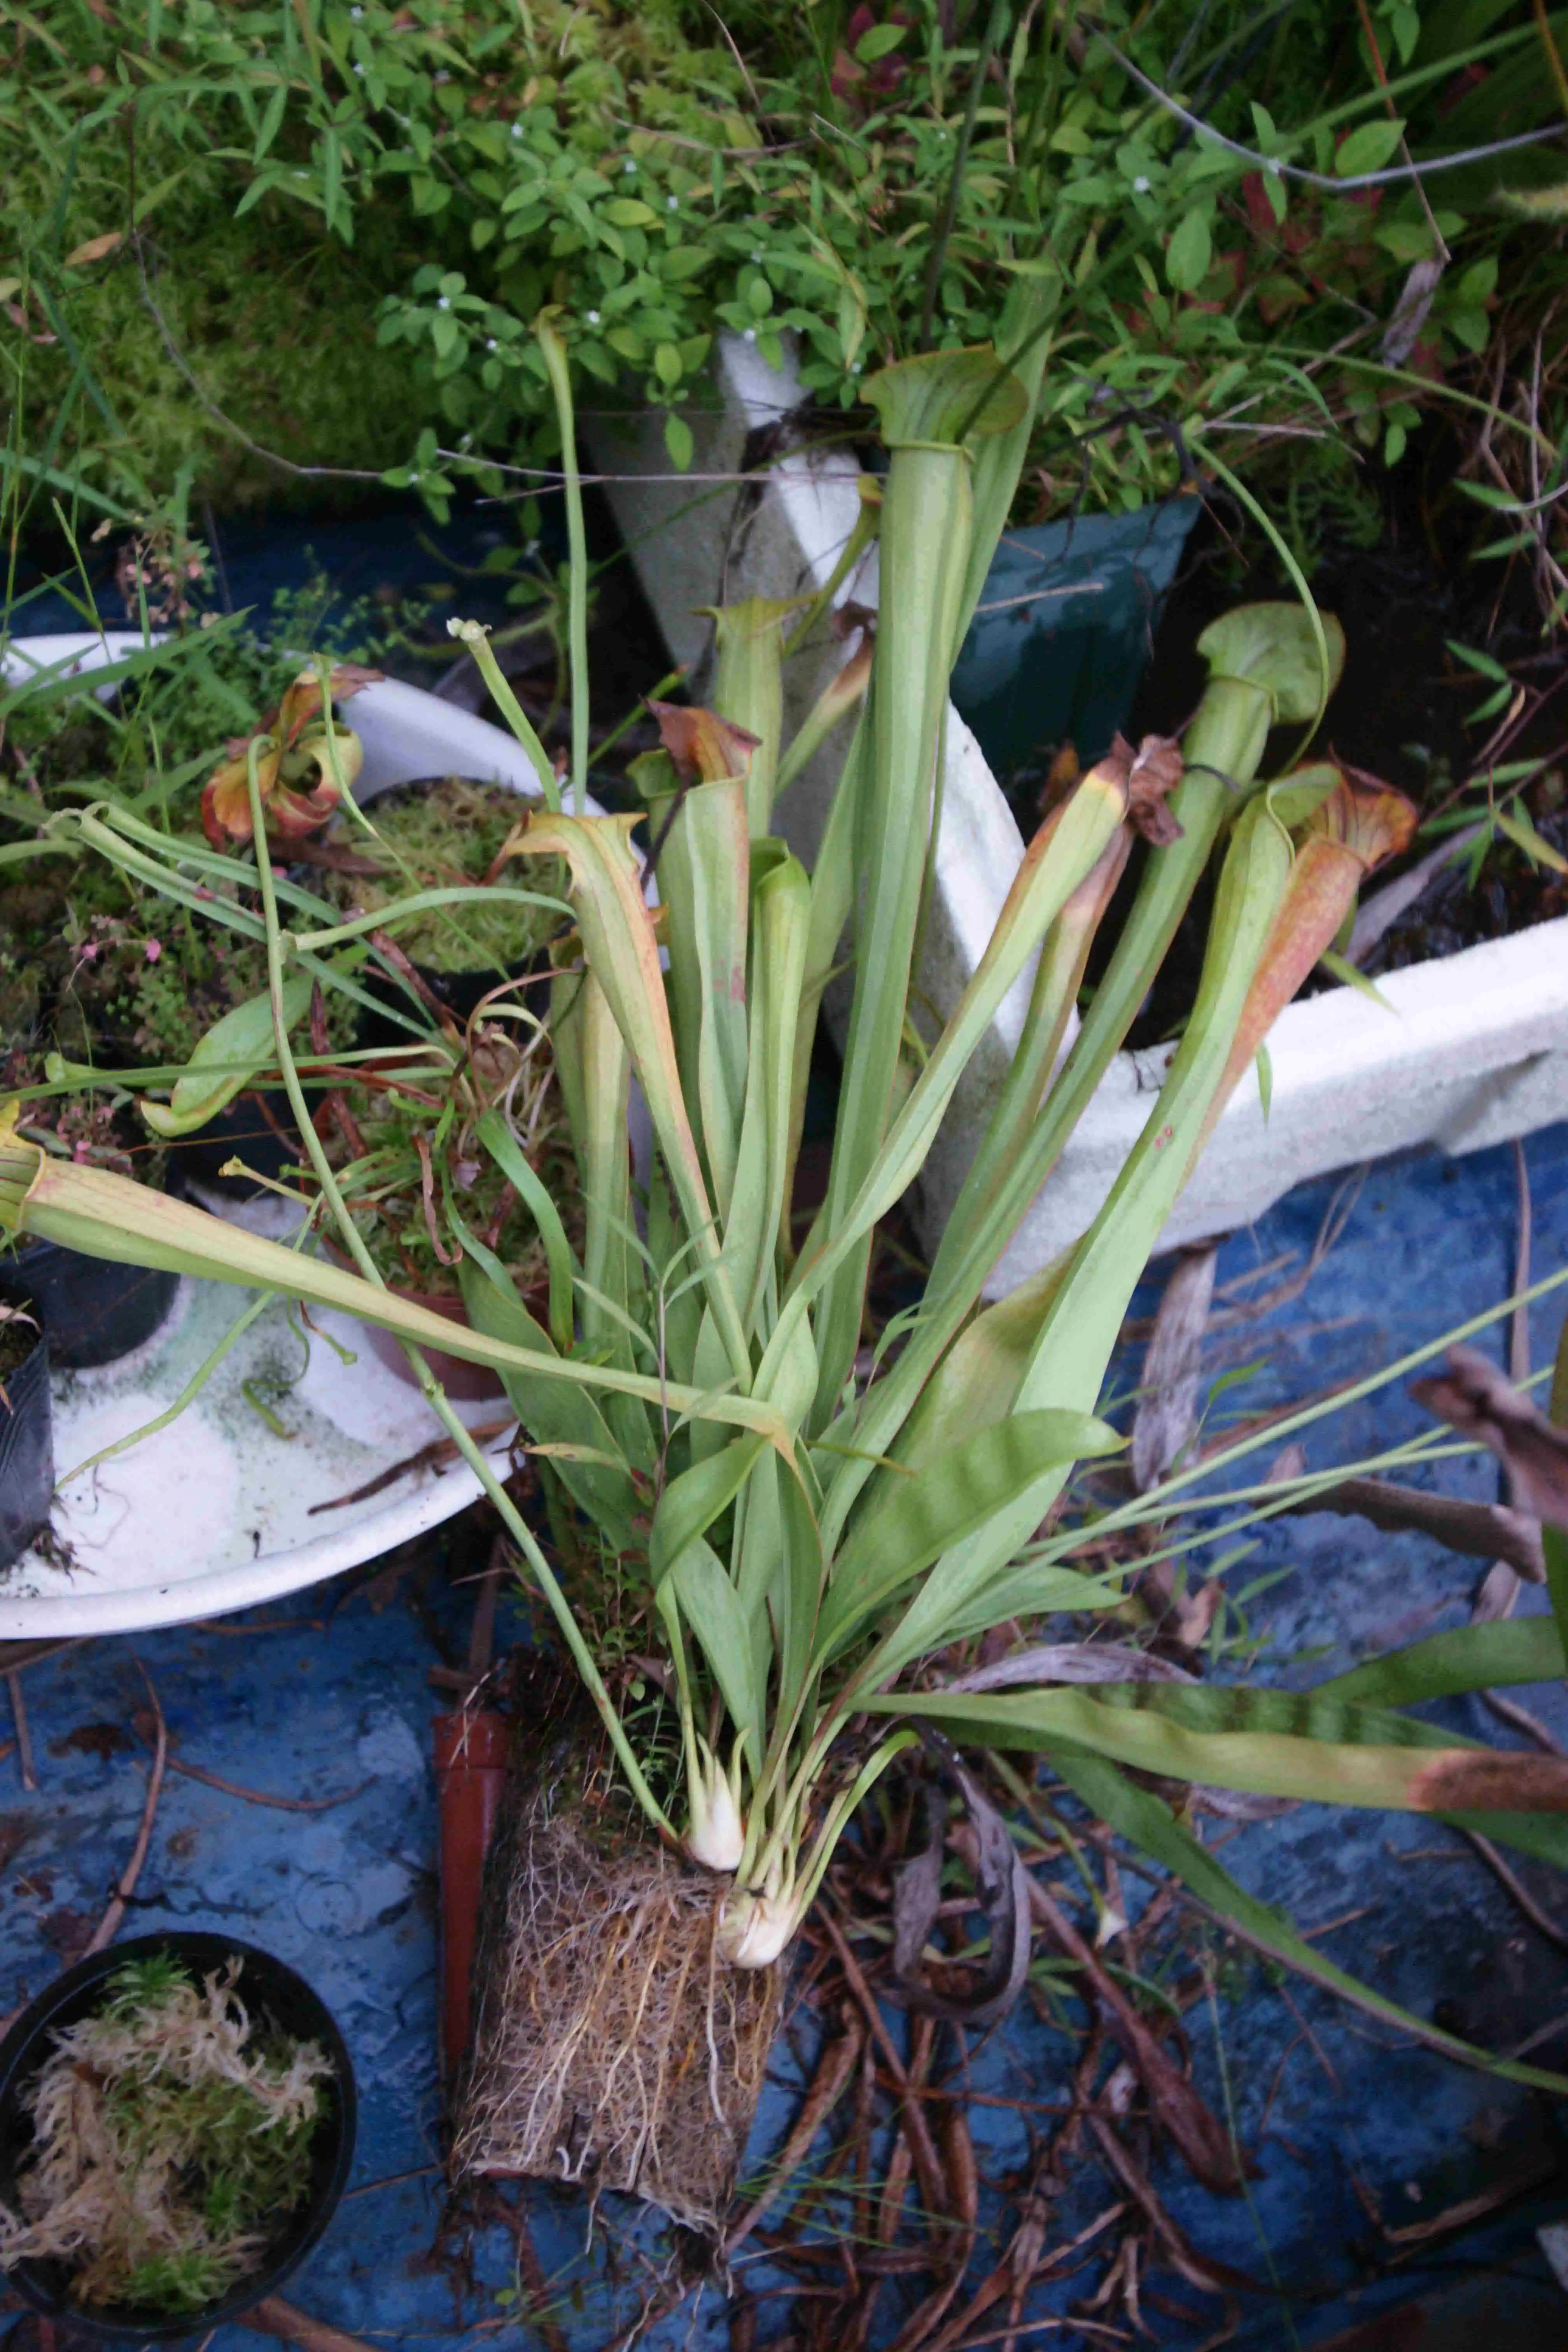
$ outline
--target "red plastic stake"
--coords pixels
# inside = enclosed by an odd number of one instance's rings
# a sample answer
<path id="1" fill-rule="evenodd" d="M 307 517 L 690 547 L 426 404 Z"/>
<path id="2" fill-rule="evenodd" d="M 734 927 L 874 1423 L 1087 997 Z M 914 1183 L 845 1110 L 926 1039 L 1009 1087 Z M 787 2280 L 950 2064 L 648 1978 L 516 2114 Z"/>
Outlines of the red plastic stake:
<path id="1" fill-rule="evenodd" d="M 441 2061 L 443 2079 L 450 2083 L 467 2050 L 470 2015 L 470 1976 L 477 1936 L 484 1862 L 499 1812 L 510 1738 L 509 1721 L 497 1711 L 488 1709 L 437 1716 L 433 1720 L 436 1778 L 438 1801 L 441 1912 Z"/>

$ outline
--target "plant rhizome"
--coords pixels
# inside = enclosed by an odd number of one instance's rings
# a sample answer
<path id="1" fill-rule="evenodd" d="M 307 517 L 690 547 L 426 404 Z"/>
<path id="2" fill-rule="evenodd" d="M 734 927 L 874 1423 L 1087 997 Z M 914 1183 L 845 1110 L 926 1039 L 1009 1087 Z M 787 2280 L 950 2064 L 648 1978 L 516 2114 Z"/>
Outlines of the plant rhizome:
<path id="1" fill-rule="evenodd" d="M 321 2084 L 331 2067 L 317 2044 L 280 2036 L 247 2011 L 236 1989 L 244 1964 L 235 1958 L 199 1983 L 180 1961 L 163 1954 L 125 1966 L 108 1980 L 103 2007 L 59 2033 L 27 2099 L 36 2150 L 19 2182 L 20 2217 L 0 2209 L 0 2269 L 26 2259 L 64 2261 L 75 2300 L 193 2314 L 215 2302 L 259 2264 L 282 2217 L 294 2210 L 309 2190 L 310 2147 L 326 2109 Z"/>
<path id="2" fill-rule="evenodd" d="M 452 2165 L 456 2173 L 525 2174 L 638 2194 L 688 2226 L 716 2237 L 725 2221 L 778 2021 L 784 1967 L 736 1970 L 720 1957 L 720 1930 L 729 1881 L 667 1854 L 632 1803 L 565 1675 L 541 1660 L 531 1674 L 520 1660 L 527 1735 L 515 1737 L 500 1831 L 488 1867 L 474 1982 L 479 2004 L 470 2066 L 458 2092 Z"/>

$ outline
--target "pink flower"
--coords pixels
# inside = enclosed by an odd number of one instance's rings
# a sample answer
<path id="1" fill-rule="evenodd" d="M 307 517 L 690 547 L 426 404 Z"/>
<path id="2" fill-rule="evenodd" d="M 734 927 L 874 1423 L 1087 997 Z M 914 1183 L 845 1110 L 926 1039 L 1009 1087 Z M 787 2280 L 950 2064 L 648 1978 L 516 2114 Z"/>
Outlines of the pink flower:
<path id="1" fill-rule="evenodd" d="M 155 939 L 150 939 L 145 945 L 145 956 L 148 962 L 154 963 L 160 960 L 162 952 L 161 942 Z"/>

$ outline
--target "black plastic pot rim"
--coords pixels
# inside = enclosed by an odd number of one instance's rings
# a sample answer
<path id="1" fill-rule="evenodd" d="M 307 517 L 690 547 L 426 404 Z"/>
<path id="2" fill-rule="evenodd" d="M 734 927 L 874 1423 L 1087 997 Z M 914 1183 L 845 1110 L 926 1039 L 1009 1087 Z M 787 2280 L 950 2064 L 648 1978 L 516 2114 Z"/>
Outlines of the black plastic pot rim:
<path id="1" fill-rule="evenodd" d="M 353 2166 L 358 2104 L 352 2061 L 335 2021 L 311 1986 L 278 1957 L 235 1937 L 197 1931 L 171 1931 L 133 1938 L 90 1956 L 62 1973 L 22 2012 L 0 2043 L 0 2126 L 25 2081 L 47 2054 L 46 2037 L 58 2023 L 71 2023 L 92 2013 L 93 2004 L 79 1999 L 132 1961 L 165 1952 L 184 1959 L 197 1973 L 210 1972 L 233 1958 L 255 1967 L 258 1982 L 279 1981 L 310 2017 L 309 2026 L 287 2029 L 321 2045 L 330 2063 L 337 2143 L 327 2176 L 301 2205 L 279 2251 L 219 2300 L 195 2313 L 176 2315 L 79 2305 L 35 2274 L 41 2265 L 21 2262 L 0 2278 L 30 2309 L 105 2346 L 178 2342 L 199 2336 L 252 2308 L 279 2287 L 316 2246 L 337 2209 Z M 266 1993 L 248 1987 L 242 1969 L 237 1991 L 251 2010 L 267 2007 Z M 6 2170 L 19 2151 L 0 2135 L 0 2163 Z"/>

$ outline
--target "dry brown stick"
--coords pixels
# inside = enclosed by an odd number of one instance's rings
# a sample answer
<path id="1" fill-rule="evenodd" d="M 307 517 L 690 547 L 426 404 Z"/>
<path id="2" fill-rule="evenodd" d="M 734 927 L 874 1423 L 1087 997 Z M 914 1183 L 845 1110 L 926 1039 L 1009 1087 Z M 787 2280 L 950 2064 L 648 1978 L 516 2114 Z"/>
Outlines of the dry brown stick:
<path id="1" fill-rule="evenodd" d="M 311 2317 L 279 2296 L 268 2296 L 247 2311 L 236 2315 L 233 2324 L 284 2340 L 301 2347 L 301 2352 L 371 2352 L 371 2347 L 359 2338 Z"/>
<path id="2" fill-rule="evenodd" d="M 154 1755 L 140 1825 L 132 1851 L 114 1893 L 83 1957 L 101 1951 L 111 1943 L 122 1921 L 129 1900 L 135 1891 L 147 1853 L 167 1761 L 167 1732 L 161 1704 L 144 1666 L 138 1662 L 155 1717 L 156 1732 Z"/>
<path id="3" fill-rule="evenodd" d="M 955 2100 L 947 2109 L 943 2126 L 950 2201 L 947 2217 L 956 2223 L 960 2231 L 946 2255 L 946 2275 L 910 2316 L 896 2337 L 889 2352 L 921 2352 L 948 2311 L 962 2286 L 975 2243 L 978 2214 L 978 2178 L 971 2138 L 962 2105 Z"/>
<path id="4" fill-rule="evenodd" d="M 1544 1752 L 1561 1758 L 1568 1758 L 1568 1750 L 1531 1711 L 1513 1700 L 1489 1690 L 1480 1694 L 1489 1709 L 1498 1720 L 1521 1732 Z"/>
<path id="5" fill-rule="evenodd" d="M 1492 1843 L 1480 1832 L 1461 1826 L 1460 1832 L 1492 1870 L 1529 1922 L 1549 1941 L 1561 1950 L 1568 1951 L 1568 1932 L 1550 1916 L 1534 1899 L 1509 1864 Z"/>
<path id="6" fill-rule="evenodd" d="M 477 1683 L 489 1672 L 493 1659 L 495 1618 L 501 1581 L 510 1558 L 510 1544 L 504 1534 L 497 1534 L 477 1592 L 469 1636 L 467 1664 Z"/>
<path id="7" fill-rule="evenodd" d="M 1220 2193 L 1237 2193 L 1241 2185 L 1237 2157 L 1224 2128 L 1190 2082 L 1173 2063 L 1136 2009 L 1044 1886 L 1030 1874 L 1030 1907 L 1061 1951 L 1081 1969 L 1144 2085 L 1157 2115 L 1201 2184 Z"/>
<path id="8" fill-rule="evenodd" d="M 1268 2294 L 1269 2289 L 1243 2272 L 1199 2254 L 1167 2211 L 1145 2173 L 1124 2141 L 1102 2116 L 1094 2113 L 1089 2118 L 1090 2127 L 1107 2157 L 1111 2171 L 1150 2221 L 1173 2265 L 1191 2283 L 1208 2291 Z"/>
<path id="9" fill-rule="evenodd" d="M 166 1769 L 243 1801 L 272 1809 L 312 1813 L 332 1809 L 358 1796 L 373 1785 L 374 1776 L 340 1793 L 318 1799 L 290 1798 L 251 1790 L 170 1755 L 165 1759 Z"/>
<path id="10" fill-rule="evenodd" d="M 901 2060 L 862 1971 L 837 1922 L 824 1907 L 819 1914 L 825 1929 L 834 1946 L 846 1977 L 900 2095 L 908 2095 L 910 2074 Z M 941 2215 L 947 2185 L 921 2104 L 903 2095 L 899 2112 L 928 2212 Z M 930 2020 L 916 2020 L 916 2029 L 929 2023 Z"/>
<path id="11" fill-rule="evenodd" d="M 837 2105 L 866 2043 L 866 2028 L 858 2017 L 850 2014 L 845 2018 L 845 2031 L 825 2049 L 795 2121 L 787 2137 L 772 2177 L 727 2236 L 725 2253 L 731 2257 L 753 2227 L 770 2209 L 798 2169 L 821 2126 Z"/>
<path id="12" fill-rule="evenodd" d="M 499 2219 L 513 2239 L 519 2273 L 526 2291 L 525 2308 L 543 2337 L 549 2352 L 568 2352 L 564 2331 L 551 2305 L 548 2285 L 530 2229 L 523 2203 L 510 2204 L 500 2195 L 496 2183 L 486 2181 L 485 2207 Z"/>
<path id="13" fill-rule="evenodd" d="M 15 1729 L 15 1746 L 18 1753 L 23 1790 L 29 1793 L 36 1792 L 38 1785 L 34 1769 L 30 1730 L 19 1671 L 10 1670 L 5 1675 Z"/>

